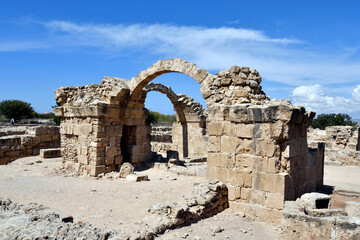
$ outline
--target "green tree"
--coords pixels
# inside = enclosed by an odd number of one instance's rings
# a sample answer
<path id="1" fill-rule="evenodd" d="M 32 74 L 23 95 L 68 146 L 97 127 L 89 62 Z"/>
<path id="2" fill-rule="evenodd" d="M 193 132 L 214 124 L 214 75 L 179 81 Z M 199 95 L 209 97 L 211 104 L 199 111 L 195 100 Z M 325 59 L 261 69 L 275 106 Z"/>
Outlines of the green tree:
<path id="1" fill-rule="evenodd" d="M 34 111 L 30 103 L 25 102 L 20 100 L 5 100 L 0 102 L 0 115 L 4 115 L 7 118 L 12 119 L 19 120 L 23 118 L 32 118 L 34 115 Z"/>
<path id="2" fill-rule="evenodd" d="M 174 115 L 166 115 L 153 111 L 149 111 L 148 117 L 147 120 L 148 123 L 156 125 L 169 125 L 173 124 L 176 120 L 176 116 Z"/>
<path id="3" fill-rule="evenodd" d="M 318 128 L 323 130 L 328 126 L 356 126 L 356 122 L 352 122 L 350 116 L 346 114 L 337 114 L 331 113 L 333 114 L 321 114 L 317 116 L 318 117 L 310 121 L 309 125 L 313 127 L 314 128 Z"/>
<path id="4" fill-rule="evenodd" d="M 151 111 L 149 111 L 147 121 L 146 119 L 147 123 L 152 124 L 157 124 L 159 119 L 159 113 Z"/>

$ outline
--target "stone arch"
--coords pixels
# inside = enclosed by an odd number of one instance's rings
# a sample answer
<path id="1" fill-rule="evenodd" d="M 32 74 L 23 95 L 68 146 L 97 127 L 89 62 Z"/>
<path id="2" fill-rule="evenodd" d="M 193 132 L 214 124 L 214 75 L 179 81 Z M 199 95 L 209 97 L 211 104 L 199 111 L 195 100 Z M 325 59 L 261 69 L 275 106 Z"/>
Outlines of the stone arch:
<path id="1" fill-rule="evenodd" d="M 169 99 L 172 103 L 174 107 L 174 109 L 178 117 L 180 122 L 185 122 L 186 120 L 183 109 L 180 105 L 179 107 L 179 99 L 175 92 L 168 86 L 164 86 L 163 84 L 157 83 L 149 83 L 143 89 L 146 94 L 151 91 L 156 91 L 165 94 Z"/>
<path id="2" fill-rule="evenodd" d="M 151 81 L 162 74 L 173 72 L 182 73 L 191 77 L 201 85 L 200 90 L 205 100 L 207 100 L 204 95 L 203 90 L 210 90 L 206 86 L 206 82 L 212 82 L 214 76 L 205 70 L 198 67 L 194 64 L 178 58 L 174 58 L 176 59 L 160 60 L 145 70 L 141 72 L 131 79 L 129 84 L 130 94 L 128 100 L 125 104 L 125 110 L 122 117 L 124 122 L 123 129 L 133 128 L 132 132 L 140 132 L 135 129 L 143 129 L 143 130 L 151 128 L 146 124 L 146 112 L 143 111 L 146 94 L 144 90 L 145 86 Z M 179 97 L 190 106 L 194 107 L 195 112 L 201 110 L 198 106 L 192 105 L 190 102 L 194 99 L 183 97 Z M 182 128 L 182 136 L 188 136 L 188 125 L 186 119 L 184 119 Z M 145 151 L 139 154 L 143 160 L 147 157 Z M 199 116 L 196 114 L 189 114 L 189 116 L 196 120 Z M 188 154 L 186 149 L 182 151 L 184 156 L 188 156 Z M 147 149 L 147 147 L 137 147 L 143 149 Z M 183 139 L 183 142 L 189 141 L 187 139 Z M 203 120 L 205 116 L 200 116 Z M 124 143 L 128 140 L 124 139 Z M 189 144 L 181 144 L 185 146 Z M 212 93 L 207 96 L 208 98 Z"/>
<path id="3" fill-rule="evenodd" d="M 212 74 L 203 69 L 198 68 L 195 64 L 191 63 L 179 58 L 173 58 L 175 59 L 161 60 L 152 65 L 147 69 L 141 72 L 131 79 L 130 90 L 135 94 L 140 91 L 151 81 L 157 77 L 165 73 L 176 72 L 185 74 L 191 77 L 195 80 L 200 84 L 208 77 L 212 77 Z"/>
<path id="4" fill-rule="evenodd" d="M 181 158 L 186 157 L 202 157 L 206 156 L 206 148 L 208 140 L 206 134 L 206 110 L 202 108 L 201 104 L 194 101 L 194 99 L 184 94 L 176 94 L 171 88 L 160 83 L 155 83 L 149 82 L 143 89 L 144 94 L 138 94 L 143 97 L 138 102 L 145 102 L 146 94 L 151 91 L 157 91 L 166 95 L 172 103 L 177 116 L 177 122 L 174 123 L 172 127 L 172 150 L 176 150 Z M 203 147 L 192 148 L 195 145 L 201 145 L 202 143 Z M 189 130 L 191 131 L 193 137 L 189 138 Z"/>

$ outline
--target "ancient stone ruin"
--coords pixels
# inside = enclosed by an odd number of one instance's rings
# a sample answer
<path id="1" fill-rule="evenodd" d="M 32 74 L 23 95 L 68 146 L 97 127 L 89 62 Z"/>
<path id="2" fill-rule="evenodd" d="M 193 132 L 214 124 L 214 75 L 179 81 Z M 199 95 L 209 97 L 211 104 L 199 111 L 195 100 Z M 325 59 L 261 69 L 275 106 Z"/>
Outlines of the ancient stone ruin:
<path id="1" fill-rule="evenodd" d="M 307 124 L 316 114 L 312 112 L 307 112 L 302 106 L 295 106 L 284 100 L 270 100 L 260 87 L 261 77 L 255 69 L 235 66 L 214 75 L 192 63 L 177 58 L 159 61 L 129 80 L 111 77 L 104 77 L 102 83 L 83 86 L 63 87 L 56 90 L 56 100 L 59 106 L 54 109 L 56 116 L 61 117 L 61 146 L 64 168 L 81 174 L 85 173 L 95 176 L 113 171 L 118 171 L 124 162 L 129 162 L 137 168 L 151 161 L 153 156 L 150 143 L 150 125 L 147 121 L 148 112 L 143 108 L 147 92 L 153 90 L 165 93 L 173 103 L 178 118 L 174 131 L 178 142 L 176 151 L 183 157 L 203 154 L 207 156 L 207 180 L 219 180 L 225 183 L 228 189 L 229 204 L 233 211 L 271 219 L 280 214 L 278 210 L 283 208 L 285 200 L 293 200 L 305 193 L 318 190 L 323 184 L 323 146 L 320 142 L 309 150 L 307 142 Z M 203 110 L 197 105 L 193 105 L 188 97 L 176 95 L 161 85 L 147 85 L 155 78 L 168 72 L 178 72 L 188 75 L 200 84 L 200 90 L 207 104 L 206 123 Z M 208 144 L 198 148 L 199 141 L 206 142 L 208 137 Z M 206 135 L 203 129 L 206 125 Z"/>
<path id="2" fill-rule="evenodd" d="M 144 92 L 157 91 L 166 94 L 172 103 L 177 116 L 177 120 L 171 128 L 171 134 L 162 134 L 165 130 L 170 131 L 166 128 L 155 128 L 160 134 L 152 134 L 152 140 L 160 144 L 156 144 L 151 143 L 152 150 L 159 150 L 154 152 L 162 153 L 165 155 L 168 150 L 173 151 L 177 151 L 179 155 L 179 158 L 184 158 L 203 157 L 207 156 L 207 149 L 208 137 L 206 134 L 206 110 L 203 109 L 200 103 L 194 102 L 194 100 L 185 94 L 175 94 L 171 88 L 158 83 L 150 83 L 144 87 Z"/>
<path id="3" fill-rule="evenodd" d="M 7 164 L 19 158 L 29 156 L 38 155 L 42 149 L 52 148 L 56 148 L 60 147 L 60 140 L 59 127 L 55 126 L 14 126 L 0 127 L 0 165 Z"/>
<path id="4" fill-rule="evenodd" d="M 316 129 L 308 128 L 308 134 L 309 146 L 314 142 L 325 142 L 325 163 L 332 165 L 360 165 L 360 127 L 344 126 L 330 126 L 325 128 L 325 130 Z"/>

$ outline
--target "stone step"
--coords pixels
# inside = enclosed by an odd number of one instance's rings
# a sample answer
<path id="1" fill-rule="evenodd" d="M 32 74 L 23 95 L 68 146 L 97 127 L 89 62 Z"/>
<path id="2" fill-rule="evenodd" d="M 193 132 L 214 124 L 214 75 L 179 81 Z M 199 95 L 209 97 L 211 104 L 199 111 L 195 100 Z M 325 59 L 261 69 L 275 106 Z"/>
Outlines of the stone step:
<path id="1" fill-rule="evenodd" d="M 50 149 L 40 149 L 40 154 L 38 155 L 42 158 L 52 158 L 61 157 L 61 153 L 60 148 L 52 148 Z"/>
<path id="2" fill-rule="evenodd" d="M 324 165 L 329 166 L 342 166 L 342 163 L 338 161 L 324 161 Z"/>
<path id="3" fill-rule="evenodd" d="M 148 180 L 148 175 L 142 174 L 130 174 L 126 176 L 126 179 L 129 181 L 139 182 L 140 181 L 148 181 L 149 179 Z"/>

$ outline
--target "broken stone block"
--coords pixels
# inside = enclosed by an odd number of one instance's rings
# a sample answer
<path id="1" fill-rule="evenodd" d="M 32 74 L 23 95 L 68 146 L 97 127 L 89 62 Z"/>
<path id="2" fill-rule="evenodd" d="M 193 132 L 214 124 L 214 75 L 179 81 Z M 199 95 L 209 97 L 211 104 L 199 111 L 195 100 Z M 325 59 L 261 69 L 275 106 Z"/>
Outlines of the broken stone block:
<path id="1" fill-rule="evenodd" d="M 119 176 L 121 178 L 126 178 L 129 174 L 133 174 L 134 172 L 134 168 L 131 163 L 126 162 L 123 164 L 122 165 L 120 169 Z"/>
<path id="2" fill-rule="evenodd" d="M 52 148 L 50 149 L 40 149 L 40 154 L 38 155 L 42 158 L 52 158 L 61 157 L 61 153 L 60 148 Z"/>
<path id="3" fill-rule="evenodd" d="M 307 215 L 314 217 L 323 217 L 342 216 L 346 216 L 347 214 L 343 210 L 339 209 L 307 209 L 306 212 Z"/>
<path id="4" fill-rule="evenodd" d="M 127 180 L 136 182 L 143 181 L 148 181 L 149 179 L 148 180 L 148 175 L 142 174 L 130 174 L 126 176 L 126 178 Z"/>
<path id="5" fill-rule="evenodd" d="M 320 193 L 314 192 L 310 193 L 307 193 L 302 195 L 300 199 L 305 208 L 316 209 L 320 209 L 329 208 L 331 197 L 328 195 Z"/>

